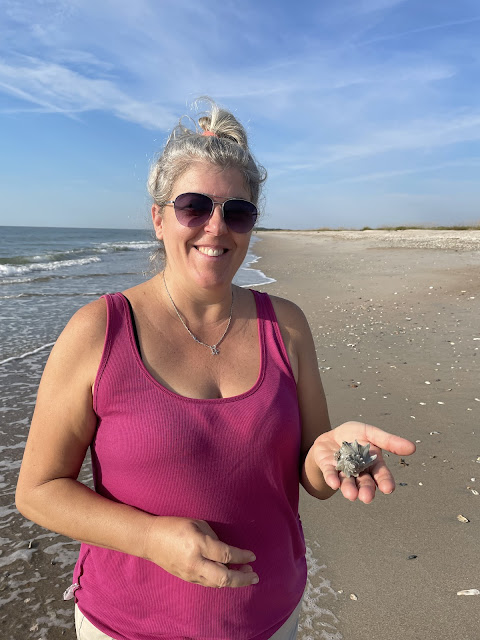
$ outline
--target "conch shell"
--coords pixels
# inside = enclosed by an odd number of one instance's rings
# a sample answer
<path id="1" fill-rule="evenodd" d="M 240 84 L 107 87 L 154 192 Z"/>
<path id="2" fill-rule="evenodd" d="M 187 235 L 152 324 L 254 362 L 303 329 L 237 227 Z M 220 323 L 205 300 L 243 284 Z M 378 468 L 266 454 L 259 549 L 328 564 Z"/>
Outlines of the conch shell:
<path id="1" fill-rule="evenodd" d="M 344 441 L 339 451 L 334 454 L 335 459 L 337 462 L 336 469 L 343 472 L 348 477 L 358 477 L 360 473 L 373 464 L 377 456 L 376 454 L 372 456 L 369 453 L 370 445 L 369 443 L 363 446 L 358 444 L 357 439 L 352 443 Z"/>

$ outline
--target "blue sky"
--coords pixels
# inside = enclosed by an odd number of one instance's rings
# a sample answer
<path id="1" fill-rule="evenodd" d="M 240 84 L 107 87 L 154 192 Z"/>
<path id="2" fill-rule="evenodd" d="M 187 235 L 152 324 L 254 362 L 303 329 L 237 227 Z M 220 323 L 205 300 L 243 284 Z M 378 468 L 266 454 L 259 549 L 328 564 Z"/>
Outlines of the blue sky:
<path id="1" fill-rule="evenodd" d="M 145 186 L 149 164 L 169 132 L 196 97 L 207 94 L 234 112 L 247 127 L 254 152 L 270 173 L 265 192 L 263 226 L 288 228 L 355 227 L 408 223 L 480 223 L 480 10 L 479 0 L 301 0 L 295 3 L 269 0 L 3 0 L 0 9 L 0 224 L 45 226 L 140 228 L 149 224 L 149 202 Z"/>

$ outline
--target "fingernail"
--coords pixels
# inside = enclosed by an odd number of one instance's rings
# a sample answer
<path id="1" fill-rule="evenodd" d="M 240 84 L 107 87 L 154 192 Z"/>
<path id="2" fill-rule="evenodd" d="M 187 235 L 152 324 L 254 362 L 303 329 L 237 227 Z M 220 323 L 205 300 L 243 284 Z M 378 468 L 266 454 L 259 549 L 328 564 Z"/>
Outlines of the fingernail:
<path id="1" fill-rule="evenodd" d="M 249 562 L 252 562 L 256 560 L 256 557 L 253 553 L 249 558 Z"/>
<path id="2" fill-rule="evenodd" d="M 252 584 L 256 584 L 260 581 L 259 580 L 258 576 L 255 576 L 252 580 Z"/>

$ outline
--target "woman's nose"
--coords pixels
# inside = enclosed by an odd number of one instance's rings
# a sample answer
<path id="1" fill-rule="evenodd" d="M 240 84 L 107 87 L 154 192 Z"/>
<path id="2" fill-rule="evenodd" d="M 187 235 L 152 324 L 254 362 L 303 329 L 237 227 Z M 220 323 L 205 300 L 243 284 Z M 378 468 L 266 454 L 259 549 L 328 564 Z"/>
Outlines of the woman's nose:
<path id="1" fill-rule="evenodd" d="M 227 232 L 228 229 L 223 216 L 222 205 L 221 203 L 215 203 L 213 212 L 204 227 L 205 231 L 209 232 L 216 235 L 221 235 Z"/>

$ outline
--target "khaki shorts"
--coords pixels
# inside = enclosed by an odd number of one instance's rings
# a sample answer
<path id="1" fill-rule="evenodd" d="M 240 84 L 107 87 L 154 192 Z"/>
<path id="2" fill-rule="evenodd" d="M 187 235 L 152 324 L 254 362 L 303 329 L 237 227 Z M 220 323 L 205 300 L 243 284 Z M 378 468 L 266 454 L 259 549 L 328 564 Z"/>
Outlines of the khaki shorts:
<path id="1" fill-rule="evenodd" d="M 80 610 L 75 604 L 75 624 L 77 640 L 115 640 L 110 637 L 99 630 L 86 618 Z M 300 601 L 295 610 L 284 624 L 269 640 L 295 640 L 297 636 L 298 624 L 302 601 Z"/>

